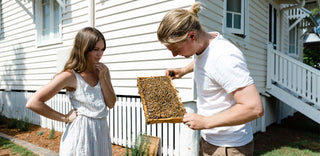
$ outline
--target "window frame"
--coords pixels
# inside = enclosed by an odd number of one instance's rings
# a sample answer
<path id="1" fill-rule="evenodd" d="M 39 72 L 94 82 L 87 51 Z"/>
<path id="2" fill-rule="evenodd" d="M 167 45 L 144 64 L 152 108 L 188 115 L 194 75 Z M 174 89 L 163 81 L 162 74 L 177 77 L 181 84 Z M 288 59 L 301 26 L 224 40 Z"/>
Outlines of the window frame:
<path id="1" fill-rule="evenodd" d="M 62 19 L 62 8 L 59 3 L 55 0 L 49 0 L 49 7 L 50 14 L 49 18 L 50 24 L 49 29 L 50 27 L 50 32 L 49 39 L 45 40 L 44 41 L 42 33 L 43 31 L 43 9 L 42 0 L 38 1 L 37 0 L 36 7 L 36 40 L 37 47 L 45 46 L 50 45 L 62 43 L 62 25 L 61 27 Z M 57 3 L 59 7 L 59 28 L 58 37 L 54 37 L 54 3 Z"/>
<path id="2" fill-rule="evenodd" d="M 300 49 L 299 42 L 299 29 L 297 24 L 296 26 L 291 29 L 288 33 L 289 33 L 289 48 L 288 53 L 291 57 L 298 58 L 299 56 L 299 47 Z M 295 49 L 293 53 L 292 52 L 290 49 L 291 44 L 292 45 L 291 43 L 291 39 L 294 39 L 294 49 Z M 294 31 L 294 37 L 291 36 L 291 31 Z"/>
<path id="3" fill-rule="evenodd" d="M 226 32 L 240 35 L 246 35 L 245 30 L 246 30 L 246 26 L 245 28 L 247 17 L 246 19 L 247 13 L 247 12 L 245 8 L 247 7 L 248 1 L 246 0 L 240 0 L 241 2 L 241 18 L 240 18 L 241 20 L 240 29 L 235 28 L 233 27 L 234 22 L 234 18 L 233 17 L 232 24 L 232 29 L 231 27 L 227 27 L 227 20 L 228 22 L 227 14 L 229 11 L 227 9 L 228 0 L 225 1 L 224 14 L 224 27 Z"/>
<path id="4" fill-rule="evenodd" d="M 269 2 L 268 13 L 268 43 L 272 45 L 275 50 L 278 50 L 279 48 L 279 25 L 280 21 L 279 16 L 279 10 L 281 9 L 274 7 L 277 6 Z"/>

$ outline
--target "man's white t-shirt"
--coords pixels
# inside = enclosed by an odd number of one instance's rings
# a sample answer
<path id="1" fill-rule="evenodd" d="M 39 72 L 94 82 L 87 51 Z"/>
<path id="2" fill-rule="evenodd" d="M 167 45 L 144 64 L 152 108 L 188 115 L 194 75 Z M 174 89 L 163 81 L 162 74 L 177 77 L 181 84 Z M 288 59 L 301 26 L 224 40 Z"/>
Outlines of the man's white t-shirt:
<path id="1" fill-rule="evenodd" d="M 247 67 L 245 59 L 241 51 L 234 45 L 224 38 L 219 33 L 214 32 L 218 34 L 216 38 L 213 39 L 203 53 L 196 56 L 194 69 L 195 79 L 197 87 L 198 101 L 197 105 L 198 113 L 205 116 L 210 116 L 224 111 L 236 104 L 236 102 L 231 93 L 237 89 L 253 84 L 254 82 Z M 201 136 L 209 143 L 217 146 L 230 147 L 235 147 L 242 146 L 252 141 L 253 137 L 252 129 L 250 123 L 234 126 L 219 127 L 210 129 L 201 130 Z"/>

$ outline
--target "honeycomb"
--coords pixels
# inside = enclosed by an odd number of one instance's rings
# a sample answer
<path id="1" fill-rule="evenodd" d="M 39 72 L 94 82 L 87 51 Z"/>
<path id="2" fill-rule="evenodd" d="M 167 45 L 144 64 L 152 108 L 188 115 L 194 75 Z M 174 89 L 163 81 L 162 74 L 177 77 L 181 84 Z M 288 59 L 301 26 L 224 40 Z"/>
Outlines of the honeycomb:
<path id="1" fill-rule="evenodd" d="M 171 78 L 168 76 L 157 76 L 153 77 L 138 77 L 137 79 L 138 83 L 137 84 L 142 101 L 144 111 L 147 124 L 160 123 L 178 123 L 182 122 L 183 117 L 186 111 L 182 103 L 177 91 L 172 82 Z"/>

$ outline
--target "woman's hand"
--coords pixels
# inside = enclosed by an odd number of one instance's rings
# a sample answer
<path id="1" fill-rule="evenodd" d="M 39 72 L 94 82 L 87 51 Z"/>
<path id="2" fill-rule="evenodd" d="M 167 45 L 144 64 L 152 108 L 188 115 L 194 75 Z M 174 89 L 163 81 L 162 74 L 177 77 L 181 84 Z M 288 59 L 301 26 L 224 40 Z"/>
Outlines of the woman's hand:
<path id="1" fill-rule="evenodd" d="M 95 65 L 99 72 L 99 79 L 105 79 L 107 75 L 105 74 L 109 74 L 109 70 L 107 66 L 104 64 L 100 62 Z"/>
<path id="2" fill-rule="evenodd" d="M 99 73 L 99 78 L 101 86 L 101 88 L 103 96 L 105 103 L 108 108 L 113 108 L 115 104 L 116 100 L 116 96 L 112 85 L 111 80 L 110 72 L 108 68 L 105 64 L 99 62 L 99 63 L 96 64 L 96 68 L 98 69 Z"/>
<path id="3" fill-rule="evenodd" d="M 77 113 L 76 109 L 71 109 L 73 110 L 69 111 L 69 113 L 65 115 L 66 119 L 65 123 L 66 121 L 66 123 L 70 123 L 74 121 L 77 117 Z"/>

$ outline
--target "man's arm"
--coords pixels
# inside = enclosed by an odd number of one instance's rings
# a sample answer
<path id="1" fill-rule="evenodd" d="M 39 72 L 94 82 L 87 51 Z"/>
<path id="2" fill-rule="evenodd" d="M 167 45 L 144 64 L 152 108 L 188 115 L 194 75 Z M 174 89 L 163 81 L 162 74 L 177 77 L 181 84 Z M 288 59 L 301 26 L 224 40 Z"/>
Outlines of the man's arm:
<path id="1" fill-rule="evenodd" d="M 210 116 L 205 116 L 199 115 L 194 113 L 186 114 L 183 120 L 183 122 L 193 129 L 208 129 L 216 127 L 231 126 L 243 124 L 263 116 L 264 112 L 262 103 L 258 92 L 254 84 L 238 89 L 232 93 L 237 103 L 229 109 L 223 112 Z"/>

